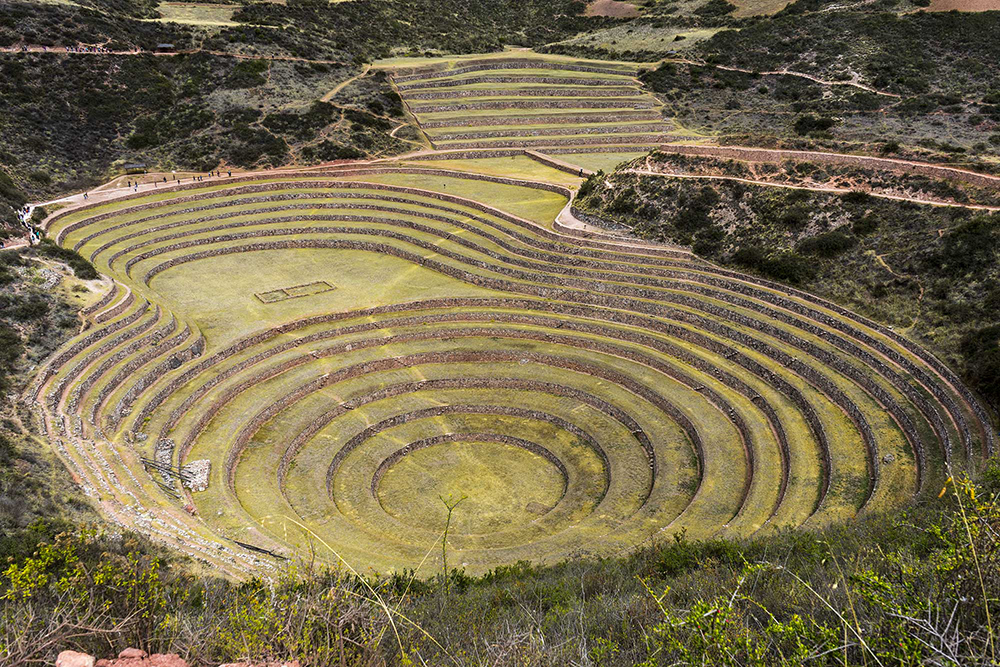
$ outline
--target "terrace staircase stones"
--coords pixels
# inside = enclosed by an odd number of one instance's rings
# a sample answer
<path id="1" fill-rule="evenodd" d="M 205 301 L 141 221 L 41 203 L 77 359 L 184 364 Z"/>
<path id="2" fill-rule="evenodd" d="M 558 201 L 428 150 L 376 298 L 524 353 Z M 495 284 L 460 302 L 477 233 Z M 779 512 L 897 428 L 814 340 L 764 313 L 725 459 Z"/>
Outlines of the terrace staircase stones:
<path id="1" fill-rule="evenodd" d="M 471 63 L 460 62 L 451 67 L 442 66 L 392 72 L 397 89 L 434 148 L 442 150 L 487 150 L 500 148 L 563 149 L 588 153 L 593 148 L 628 146 L 632 150 L 647 150 L 663 142 L 675 126 L 664 121 L 658 100 L 640 86 L 636 66 L 609 63 L 605 65 L 538 58 L 496 58 Z"/>

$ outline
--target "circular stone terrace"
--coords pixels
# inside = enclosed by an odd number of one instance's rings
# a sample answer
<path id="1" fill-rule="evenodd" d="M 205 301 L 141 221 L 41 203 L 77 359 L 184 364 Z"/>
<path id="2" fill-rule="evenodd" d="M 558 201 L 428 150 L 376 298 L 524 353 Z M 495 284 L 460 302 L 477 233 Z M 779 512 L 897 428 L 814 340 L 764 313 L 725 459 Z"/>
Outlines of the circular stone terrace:
<path id="1" fill-rule="evenodd" d="M 110 518 L 163 540 L 235 575 L 315 550 L 319 557 L 358 569 L 438 571 L 447 500 L 467 497 L 455 510 L 448 546 L 450 563 L 476 573 L 521 560 L 547 564 L 576 556 L 611 556 L 685 529 L 690 537 L 745 536 L 789 526 L 816 526 L 902 505 L 994 449 L 993 435 L 984 409 L 946 366 L 911 341 L 856 314 L 805 293 L 708 264 L 685 250 L 580 229 L 568 207 L 578 175 L 518 153 L 438 162 L 407 160 L 244 175 L 134 193 L 68 208 L 48 220 L 48 235 L 92 260 L 114 286 L 83 314 L 87 326 L 39 371 L 27 393 L 37 422 L 81 484 Z M 485 77 L 477 61 L 396 76 L 411 91 L 444 90 L 455 77 Z M 486 138 L 440 126 L 463 149 Z M 559 70 L 561 75 L 601 80 L 618 72 Z"/>

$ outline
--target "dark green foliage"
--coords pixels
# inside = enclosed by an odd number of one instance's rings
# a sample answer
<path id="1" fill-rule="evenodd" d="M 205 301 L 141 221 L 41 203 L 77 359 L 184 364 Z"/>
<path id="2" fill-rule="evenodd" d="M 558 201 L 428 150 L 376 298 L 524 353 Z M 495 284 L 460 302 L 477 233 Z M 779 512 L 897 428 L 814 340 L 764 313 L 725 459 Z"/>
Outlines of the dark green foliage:
<path id="1" fill-rule="evenodd" d="M 76 277 L 86 280 L 96 279 L 98 275 L 97 271 L 91 263 L 74 250 L 62 247 L 56 244 L 50 239 L 43 239 L 39 245 L 35 246 L 34 251 L 42 256 L 52 258 L 66 263 L 72 268 Z"/>
<path id="2" fill-rule="evenodd" d="M 978 276 L 996 263 L 1000 247 L 1000 234 L 995 217 L 979 216 L 952 229 L 945 235 L 940 250 L 927 260 L 931 267 L 956 276 Z"/>
<path id="3" fill-rule="evenodd" d="M 738 263 L 745 262 L 755 262 L 751 264 L 741 264 L 745 267 L 766 277 L 796 285 L 800 285 L 810 282 L 816 275 L 817 271 L 815 265 L 809 259 L 792 252 L 781 252 L 771 256 L 762 257 L 761 249 L 753 247 L 747 255 L 740 255 L 741 249 L 733 259 Z M 739 260 L 735 259 L 739 255 Z"/>
<path id="4" fill-rule="evenodd" d="M 128 644 L 152 651 L 180 651 L 209 665 L 234 660 L 299 659 L 314 664 L 480 664 L 474 656 L 504 647 L 510 657 L 490 661 L 497 665 L 569 665 L 582 653 L 595 665 L 693 664 L 759 667 L 810 665 L 927 664 L 935 654 L 928 646 L 939 627 L 906 620 L 945 610 L 955 623 L 957 664 L 973 664 L 988 647 L 988 622 L 981 600 L 981 590 L 992 600 L 1000 591 L 1000 575 L 992 565 L 1000 554 L 1000 541 L 993 530 L 967 530 L 967 525 L 991 527 L 1000 517 L 1000 506 L 990 492 L 1000 488 L 1000 466 L 995 460 L 987 465 L 977 488 L 961 477 L 946 485 L 944 498 L 927 500 L 889 515 L 868 515 L 853 522 L 810 531 L 785 529 L 752 539 L 687 540 L 683 532 L 619 558 L 574 560 L 546 567 L 520 562 L 474 578 L 457 569 L 448 579 L 414 580 L 411 572 L 368 578 L 311 570 L 281 574 L 270 584 L 256 578 L 236 583 L 193 575 L 150 543 L 126 532 L 116 539 L 57 523 L 36 521 L 0 540 L 0 556 L 10 557 L 0 584 L 7 614 L 34 637 L 51 630 L 50 618 L 71 628 L 57 631 L 61 647 L 113 655 Z M 396 625 L 400 641 L 377 641 L 392 631 L 371 590 L 405 622 Z M 866 643 L 844 641 L 845 617 L 851 620 L 846 632 L 856 632 Z M 76 604 L 59 606 L 59 593 L 69 591 Z M 16 657 L 28 662 L 36 655 L 26 652 Z M 170 623 L 174 632 L 155 632 Z"/>
<path id="5" fill-rule="evenodd" d="M 1000 406 L 1000 325 L 994 325 L 969 332 L 962 340 L 960 350 L 965 364 L 967 377 L 983 396 L 988 401 L 996 408 Z"/>
<path id="6" fill-rule="evenodd" d="M 225 87 L 234 89 L 251 88 L 262 85 L 267 82 L 265 75 L 268 70 L 268 64 L 265 60 L 244 60 L 237 63 L 225 81 Z"/>
<path id="7" fill-rule="evenodd" d="M 859 71 L 868 82 L 879 88 L 909 95 L 922 94 L 940 89 L 961 90 L 968 94 L 997 88 L 1000 72 L 986 64 L 1000 61 L 1000 40 L 996 39 L 1000 22 L 1000 13 L 921 12 L 899 16 L 888 12 L 843 11 L 815 12 L 823 3 L 816 0 L 799 0 L 771 19 L 744 26 L 740 31 L 722 31 L 702 46 L 701 51 L 712 61 L 761 71 L 788 69 L 821 75 L 827 78 L 850 78 L 850 71 Z"/>
<path id="8" fill-rule="evenodd" d="M 39 543 L 65 530 L 76 528 L 63 519 L 93 518 L 92 512 L 62 464 L 38 441 L 22 435 L 10 412 L 5 411 L 0 417 L 0 563 L 9 557 L 22 558 L 32 554 Z M 76 310 L 63 300 L 58 291 L 41 289 L 31 278 L 38 262 L 29 258 L 36 251 L 20 250 L 0 251 L 0 274 L 5 274 L 11 279 L 0 290 L 0 394 L 19 393 L 28 379 L 28 370 L 35 367 L 77 331 Z M 7 656 L 0 652 L 0 662 Z M 45 524 L 37 523 L 44 516 Z"/>
<path id="9" fill-rule="evenodd" d="M 879 225 L 879 221 L 877 217 L 873 215 L 865 215 L 865 216 L 855 221 L 851 227 L 853 233 L 857 236 L 865 236 L 874 233 L 877 229 Z"/>
<path id="10" fill-rule="evenodd" d="M 327 137 L 352 157 L 398 152 L 407 145 L 386 135 L 394 124 L 371 111 L 367 104 L 387 114 L 402 114 L 402 104 L 385 77 L 372 77 L 354 92 L 338 96 L 338 106 L 314 99 L 291 99 L 266 113 L 253 96 L 264 95 L 285 99 L 287 87 L 303 95 L 321 91 L 355 73 L 355 69 L 324 65 L 325 74 L 297 63 L 227 58 L 202 54 L 172 57 L 91 55 L 84 57 L 36 54 L 0 55 L 0 115 L 7 121 L 0 124 L 0 142 L 11 154 L 11 182 L 0 180 L 2 192 L 26 190 L 38 198 L 70 189 L 81 189 L 103 180 L 115 161 L 143 161 L 152 168 L 210 170 L 223 161 L 243 167 L 286 164 L 299 144 L 315 141 L 338 118 L 345 107 L 359 105 L 353 112 L 360 130 L 346 126 Z M 237 89 L 226 94 L 225 103 L 213 100 L 213 92 L 231 85 L 256 85 L 252 93 Z M 14 214 L 0 202 L 0 219 L 10 224 Z M 45 178 L 29 178 L 33 170 Z M 46 164 L 44 173 L 32 166 Z M 270 68 L 266 85 L 259 85 Z M 27 197 L 18 194 L 16 203 Z"/>
<path id="11" fill-rule="evenodd" d="M 803 135 L 809 134 L 815 132 L 823 132 L 833 127 L 836 123 L 835 119 L 817 116 L 812 114 L 799 117 L 794 124 L 794 130 L 796 134 Z"/>
<path id="12" fill-rule="evenodd" d="M 27 200 L 25 195 L 14 184 L 10 177 L 0 169 L 0 197 L 12 206 L 19 208 L 23 206 Z"/>
<path id="13" fill-rule="evenodd" d="M 192 29 L 186 26 L 137 20 L 141 18 L 156 18 L 156 0 L 85 0 L 79 3 L 44 3 L 7 0 L 0 7 L 0 46 L 7 47 L 22 43 L 52 47 L 104 44 L 117 50 L 139 47 L 151 51 L 158 43 L 169 42 L 182 49 L 192 46 Z"/>
<path id="14" fill-rule="evenodd" d="M 397 119 L 401 119 L 406 115 L 401 97 L 391 86 L 388 75 L 385 71 L 380 70 L 354 81 L 340 91 L 334 99 L 336 103 L 355 108 L 372 115 Z"/>
<path id="15" fill-rule="evenodd" d="M 801 253 L 815 255 L 826 258 L 833 258 L 849 250 L 856 245 L 857 240 L 851 235 L 838 230 L 816 235 L 805 239 L 797 245 L 797 250 Z"/>
<path id="16" fill-rule="evenodd" d="M 356 159 L 364 157 L 364 153 L 354 147 L 337 144 L 328 140 L 325 140 L 318 145 L 306 147 L 303 151 L 303 157 L 310 160 L 328 161 Z"/>
<path id="17" fill-rule="evenodd" d="M 974 388 L 989 396 L 994 390 L 996 350 L 989 342 L 995 327 L 1000 327 L 1000 215 L 976 215 L 958 208 L 934 207 L 890 200 L 859 191 L 838 195 L 804 190 L 754 186 L 728 181 L 675 180 L 617 172 L 590 180 L 576 204 L 582 211 L 606 218 L 644 238 L 687 244 L 699 255 L 774 280 L 797 285 L 882 322 L 909 328 L 913 336 L 948 360 Z M 982 196 L 949 182 L 899 175 L 893 177 L 907 186 L 942 198 L 960 201 Z M 654 153 L 650 157 L 679 169 L 710 166 L 735 177 L 741 175 L 739 164 Z M 783 165 L 785 175 L 822 180 L 847 175 L 822 165 Z M 624 208 L 618 200 L 622 192 L 636 192 Z M 886 176 L 850 174 L 879 181 Z"/>
<path id="18" fill-rule="evenodd" d="M 807 224 L 811 213 L 806 205 L 796 204 L 778 212 L 777 221 L 779 224 L 793 230 L 799 230 Z"/>
<path id="19" fill-rule="evenodd" d="M 656 550 L 655 559 L 651 566 L 663 577 L 677 577 L 693 570 L 710 561 L 719 563 L 732 567 L 737 567 L 742 564 L 744 557 L 743 546 L 734 541 L 722 540 L 712 540 L 701 542 L 692 542 L 686 539 L 683 533 L 676 533 L 672 542 Z"/>
<path id="20" fill-rule="evenodd" d="M 7 391 L 12 384 L 10 375 L 23 351 L 22 341 L 16 330 L 7 323 L 0 321 L 0 391 Z"/>
<path id="21" fill-rule="evenodd" d="M 738 8 L 726 0 L 710 0 L 693 12 L 698 16 L 705 18 L 718 18 L 731 13 Z"/>
<path id="22" fill-rule="evenodd" d="M 758 272 L 762 272 L 767 260 L 767 253 L 761 246 L 755 245 L 747 245 L 738 249 L 732 256 L 733 263 L 739 266 L 752 271 Z"/>
<path id="23" fill-rule="evenodd" d="M 584 3 L 574 0 L 500 0 L 483 4 L 453 0 L 361 0 L 342 4 L 332 11 L 328 2 L 309 0 L 290 0 L 287 4 L 267 3 L 246 4 L 233 18 L 238 21 L 283 29 L 254 27 L 226 28 L 219 37 L 230 42 L 279 47 L 294 55 L 311 58 L 336 55 L 361 62 L 387 56 L 394 49 L 408 49 L 415 54 L 426 51 L 468 53 L 498 50 L 505 44 L 535 46 L 558 40 L 587 29 L 614 22 L 610 19 L 583 16 Z"/>
<path id="24" fill-rule="evenodd" d="M 333 121 L 338 111 L 333 105 L 320 101 L 315 101 L 305 113 L 285 112 L 280 112 L 269 114 L 262 120 L 262 125 L 272 132 L 282 134 L 298 140 L 308 140 L 314 138 L 317 133 Z"/>
<path id="25" fill-rule="evenodd" d="M 14 183 L 7 173 L 0 169 L 0 238 L 5 238 L 11 234 L 17 229 L 18 223 L 17 211 L 25 205 L 27 197 Z"/>
<path id="26" fill-rule="evenodd" d="M 679 203 L 679 208 L 675 223 L 677 229 L 683 233 L 692 234 L 703 229 L 711 224 L 710 211 L 719 202 L 719 197 L 715 190 L 706 186 L 699 190 L 690 198 L 682 198 Z"/>
<path id="27" fill-rule="evenodd" d="M 284 139 L 276 136 L 264 129 L 252 127 L 238 122 L 225 136 L 226 142 L 220 151 L 223 157 L 234 164 L 247 167 L 264 165 L 277 166 L 283 162 L 288 152 L 288 145 Z"/>
<path id="28" fill-rule="evenodd" d="M 46 299 L 37 294 L 29 294 L 25 295 L 19 294 L 0 294 L 0 317 L 17 322 L 24 322 L 42 319 L 49 311 L 49 305 Z"/>
<path id="29" fill-rule="evenodd" d="M 599 170 L 599 171 L 589 176 L 582 184 L 579 189 L 577 194 L 578 198 L 583 199 L 589 196 L 601 183 L 605 175 L 604 170 Z"/>

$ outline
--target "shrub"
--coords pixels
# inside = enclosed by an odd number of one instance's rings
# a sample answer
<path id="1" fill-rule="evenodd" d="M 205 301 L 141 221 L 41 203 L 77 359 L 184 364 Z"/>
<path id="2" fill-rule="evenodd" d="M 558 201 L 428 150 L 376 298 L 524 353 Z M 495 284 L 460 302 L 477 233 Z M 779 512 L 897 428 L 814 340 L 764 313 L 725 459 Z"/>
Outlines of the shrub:
<path id="1" fill-rule="evenodd" d="M 815 255 L 826 258 L 833 258 L 852 248 L 857 242 L 856 238 L 841 231 L 837 230 L 810 237 L 802 241 L 798 244 L 797 250 L 802 253 Z"/>
<path id="2" fill-rule="evenodd" d="M 943 236 L 941 249 L 935 255 L 927 258 L 931 267 L 960 275 L 974 274 L 982 272 L 993 262 L 998 239 L 996 221 L 987 216 L 978 216 L 951 229 Z"/>
<path id="3" fill-rule="evenodd" d="M 813 261 L 792 252 L 782 252 L 768 259 L 759 270 L 765 275 L 777 280 L 793 284 L 803 284 L 813 279 L 816 274 L 816 268 Z"/>
<path id="4" fill-rule="evenodd" d="M 40 185 L 49 185 L 51 182 L 51 176 L 46 172 L 38 170 L 29 173 L 28 177 L 31 181 Z"/>
<path id="5" fill-rule="evenodd" d="M 735 252 L 732 258 L 733 262 L 738 265 L 754 271 L 760 271 L 763 267 L 767 260 L 767 256 L 765 250 L 758 246 L 751 245 L 742 247 Z"/>
<path id="6" fill-rule="evenodd" d="M 76 277 L 86 280 L 96 279 L 99 275 L 93 265 L 78 253 L 72 249 L 64 248 L 59 246 L 49 239 L 44 239 L 36 248 L 36 252 L 43 256 L 65 262 L 73 270 Z"/>
<path id="7" fill-rule="evenodd" d="M 49 305 L 40 295 L 34 294 L 24 295 L 17 294 L 0 296 L 0 315 L 22 322 L 37 320 L 45 316 L 49 311 Z"/>
<path id="8" fill-rule="evenodd" d="M 965 378 L 994 405 L 1000 404 L 1000 325 L 993 325 L 974 330 L 963 337 L 960 348 L 965 365 Z"/>
<path id="9" fill-rule="evenodd" d="M 799 117 L 795 122 L 793 128 L 797 135 L 806 135 L 815 132 L 823 132 L 833 127 L 837 123 L 834 119 L 827 117 L 823 117 L 812 114 L 808 114 Z"/>
<path id="10" fill-rule="evenodd" d="M 731 13 L 738 8 L 726 0 L 709 0 L 705 4 L 698 8 L 694 13 L 703 18 L 718 18 Z"/>
<path id="11" fill-rule="evenodd" d="M 879 220 L 875 215 L 869 214 L 855 221 L 851 227 L 853 233 L 858 236 L 865 236 L 873 233 L 879 227 Z"/>
<path id="12" fill-rule="evenodd" d="M 785 227 L 796 230 L 803 228 L 808 224 L 810 216 L 810 209 L 803 205 L 799 204 L 790 207 L 781 212 L 778 216 L 778 223 Z"/>
<path id="13" fill-rule="evenodd" d="M 264 75 L 268 70 L 268 62 L 258 59 L 256 60 L 243 60 L 236 64 L 226 81 L 226 87 L 234 89 L 241 89 L 250 88 L 262 85 L 266 83 L 266 78 Z"/>

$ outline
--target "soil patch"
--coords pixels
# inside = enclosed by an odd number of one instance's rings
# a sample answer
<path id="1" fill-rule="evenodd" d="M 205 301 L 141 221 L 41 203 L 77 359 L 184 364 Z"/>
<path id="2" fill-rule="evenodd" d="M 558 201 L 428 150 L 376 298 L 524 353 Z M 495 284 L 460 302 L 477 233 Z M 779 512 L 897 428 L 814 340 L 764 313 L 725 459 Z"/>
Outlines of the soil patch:
<path id="1" fill-rule="evenodd" d="M 640 12 L 635 5 L 619 0 L 595 0 L 589 3 L 585 11 L 585 16 L 602 16 L 622 18 L 630 18 L 639 16 Z M 981 2 L 990 0 L 977 0 Z M 998 0 L 991 0 L 995 2 Z"/>
<path id="2" fill-rule="evenodd" d="M 996 10 L 1000 10 L 1000 0 L 932 0 L 931 4 L 928 8 L 928 11 L 948 11 L 955 10 L 969 12 L 976 12 Z"/>

